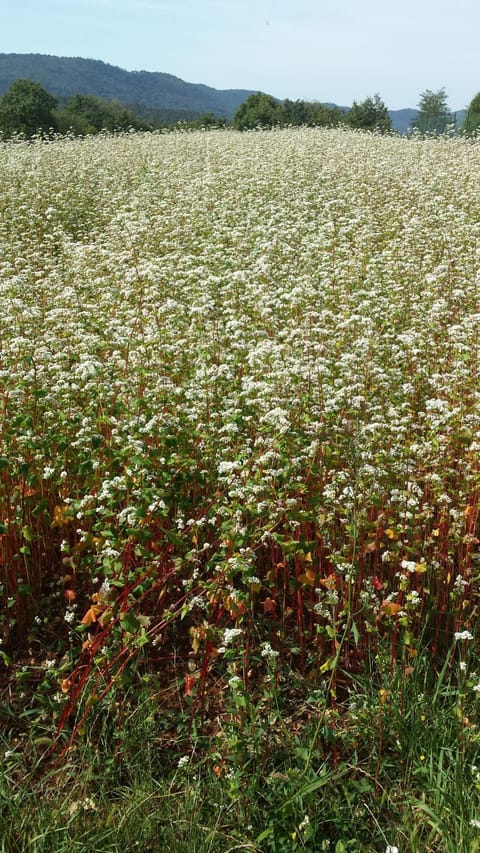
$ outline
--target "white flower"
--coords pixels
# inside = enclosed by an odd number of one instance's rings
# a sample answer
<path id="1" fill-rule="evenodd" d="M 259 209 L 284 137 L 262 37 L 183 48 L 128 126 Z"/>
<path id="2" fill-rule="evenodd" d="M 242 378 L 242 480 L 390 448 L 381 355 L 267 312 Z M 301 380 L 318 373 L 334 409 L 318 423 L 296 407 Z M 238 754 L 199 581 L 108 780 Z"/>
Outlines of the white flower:
<path id="1" fill-rule="evenodd" d="M 232 640 L 239 636 L 243 633 L 243 630 L 239 628 L 230 628 L 232 629 L 227 628 L 224 632 L 223 643 L 224 646 L 228 646 Z"/>
<path id="2" fill-rule="evenodd" d="M 455 641 L 466 640 L 464 641 L 472 640 L 473 636 L 468 630 L 464 630 L 464 631 L 454 633 L 454 637 Z"/>
<path id="3" fill-rule="evenodd" d="M 264 641 L 261 645 L 261 656 L 270 659 L 274 659 L 279 656 L 279 652 L 275 650 L 271 647 L 270 643 Z"/>
<path id="4" fill-rule="evenodd" d="M 178 765 L 177 763 L 178 768 L 181 768 L 187 765 L 188 765 L 190 760 L 188 756 L 184 755 L 178 760 Z"/>

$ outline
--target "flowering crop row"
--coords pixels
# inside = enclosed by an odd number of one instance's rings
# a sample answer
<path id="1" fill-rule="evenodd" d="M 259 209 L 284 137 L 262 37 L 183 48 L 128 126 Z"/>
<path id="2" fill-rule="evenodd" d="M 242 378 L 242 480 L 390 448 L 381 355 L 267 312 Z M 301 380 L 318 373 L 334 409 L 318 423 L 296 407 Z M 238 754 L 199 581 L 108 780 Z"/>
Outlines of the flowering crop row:
<path id="1" fill-rule="evenodd" d="M 437 655 L 456 634 L 475 629 L 478 601 L 478 507 L 480 426 L 478 359 L 480 249 L 479 144 L 463 140 L 380 137 L 342 130 L 290 129 L 245 135 L 231 131 L 138 135 L 3 146 L 0 152 L 0 559 L 3 642 L 8 654 L 28 640 L 72 651 L 72 668 L 65 668 L 62 689 L 75 702 L 95 666 L 97 693 L 140 655 L 171 655 L 173 624 L 181 625 L 180 658 L 186 693 L 207 687 L 212 670 L 231 680 L 277 659 L 319 679 L 337 667 L 358 668 L 387 641 L 390 658 L 407 664 L 423 642 Z"/>

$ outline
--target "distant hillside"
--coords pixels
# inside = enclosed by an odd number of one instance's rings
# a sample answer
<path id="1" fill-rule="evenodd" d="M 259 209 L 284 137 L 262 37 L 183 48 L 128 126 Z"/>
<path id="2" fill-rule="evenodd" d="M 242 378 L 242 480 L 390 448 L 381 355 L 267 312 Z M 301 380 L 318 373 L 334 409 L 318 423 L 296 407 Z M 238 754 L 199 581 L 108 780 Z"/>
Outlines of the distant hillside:
<path id="1" fill-rule="evenodd" d="M 408 109 L 394 110 L 390 110 L 389 113 L 392 123 L 393 129 L 403 134 L 409 131 L 412 122 L 419 114 L 417 109 Z M 460 110 L 452 113 L 456 123 L 456 127 L 460 128 L 464 121 L 466 114 L 466 110 Z"/>
<path id="2" fill-rule="evenodd" d="M 407 133 L 410 127 L 412 120 L 415 119 L 418 114 L 418 110 L 409 108 L 397 110 L 389 110 L 389 114 L 392 124 L 393 129 L 402 134 Z"/>
<path id="3" fill-rule="evenodd" d="M 126 104 L 138 104 L 148 108 L 189 111 L 195 114 L 212 112 L 219 116 L 232 117 L 240 105 L 252 92 L 248 90 L 220 90 L 201 84 L 188 83 L 168 73 L 140 71 L 128 71 L 98 60 L 50 56 L 39 54 L 10 54 L 0 53 L 0 97 L 18 77 L 37 81 L 49 92 L 60 99 L 66 99 L 78 93 L 95 95 L 106 100 L 118 100 Z"/>

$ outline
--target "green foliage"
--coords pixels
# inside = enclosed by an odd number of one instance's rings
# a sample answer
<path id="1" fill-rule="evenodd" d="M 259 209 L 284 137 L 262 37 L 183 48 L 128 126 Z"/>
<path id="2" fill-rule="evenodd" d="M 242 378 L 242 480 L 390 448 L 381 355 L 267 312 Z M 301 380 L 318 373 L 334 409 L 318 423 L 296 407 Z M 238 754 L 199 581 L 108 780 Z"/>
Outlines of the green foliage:
<path id="1" fill-rule="evenodd" d="M 287 99 L 283 103 L 283 109 L 282 124 L 286 126 L 299 126 L 304 125 L 313 127 L 314 126 L 335 126 L 345 121 L 345 113 L 337 107 L 329 107 L 319 102 L 310 102 L 299 100 L 293 102 Z"/>
<path id="2" fill-rule="evenodd" d="M 47 133 L 51 130 L 56 128 L 56 121 L 53 111 L 58 101 L 51 95 L 37 82 L 24 79 L 17 79 L 3 96 L 0 101 L 0 132 L 5 139 L 17 134 L 22 134 L 29 138 L 40 132 Z"/>
<path id="3" fill-rule="evenodd" d="M 59 129 L 65 132 L 72 130 L 78 134 L 90 134 L 106 130 L 110 132 L 132 128 L 137 130 L 148 129 L 152 126 L 138 119 L 133 113 L 117 101 L 107 102 L 93 95 L 76 94 L 59 113 L 58 122 Z"/>
<path id="4" fill-rule="evenodd" d="M 359 103 L 354 101 L 347 118 L 348 124 L 352 127 L 357 129 L 374 130 L 384 132 L 389 132 L 392 128 L 391 121 L 388 110 L 378 93 L 372 96 Z"/>
<path id="5" fill-rule="evenodd" d="M 283 115 L 281 104 L 273 96 L 260 92 L 255 94 L 250 95 L 244 103 L 240 106 L 235 114 L 233 121 L 233 126 L 239 130 L 247 130 L 261 127 L 266 128 L 281 124 Z"/>
<path id="6" fill-rule="evenodd" d="M 468 133 L 474 133 L 480 126 L 480 91 L 472 100 L 469 105 L 463 126 L 463 130 Z"/>
<path id="7" fill-rule="evenodd" d="M 418 105 L 419 113 L 412 123 L 412 127 L 422 133 L 443 133 L 454 120 L 454 118 L 448 107 L 448 98 L 444 87 L 435 92 L 428 89 L 421 93 Z"/>
<path id="8" fill-rule="evenodd" d="M 287 126 L 336 126 L 344 120 L 344 115 L 341 110 L 335 107 L 331 108 L 317 102 L 308 102 L 301 100 L 292 101 L 287 98 L 283 103 L 278 101 L 272 96 L 259 93 L 249 97 L 239 108 L 234 117 L 233 126 L 239 130 L 246 130 L 260 127 Z"/>

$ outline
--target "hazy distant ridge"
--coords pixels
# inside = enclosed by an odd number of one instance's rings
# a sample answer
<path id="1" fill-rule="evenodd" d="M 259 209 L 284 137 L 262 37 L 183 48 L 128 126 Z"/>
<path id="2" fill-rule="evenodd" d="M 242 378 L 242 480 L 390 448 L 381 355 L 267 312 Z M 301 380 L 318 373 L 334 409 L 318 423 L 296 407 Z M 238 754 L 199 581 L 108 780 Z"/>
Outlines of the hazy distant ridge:
<path id="1" fill-rule="evenodd" d="M 248 90 L 220 90 L 201 84 L 191 84 L 165 72 L 127 71 L 99 60 L 51 56 L 39 54 L 2 54 L 0 56 L 0 95 L 4 93 L 18 77 L 36 80 L 52 94 L 61 99 L 66 99 L 77 93 L 91 94 L 107 100 L 117 100 L 129 104 L 139 104 L 152 108 L 170 108 L 204 113 L 209 112 L 228 117 L 232 117 L 240 104 L 252 93 Z"/>

